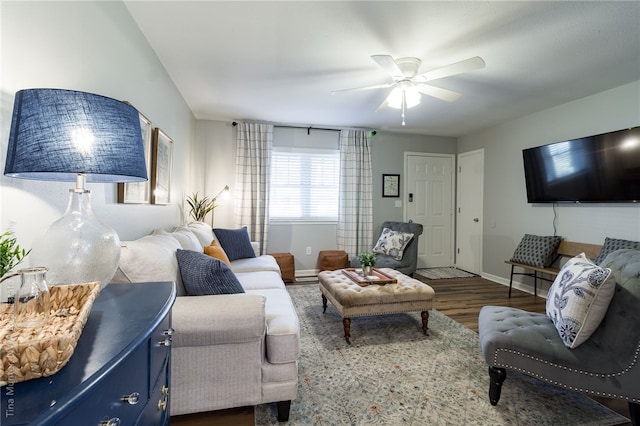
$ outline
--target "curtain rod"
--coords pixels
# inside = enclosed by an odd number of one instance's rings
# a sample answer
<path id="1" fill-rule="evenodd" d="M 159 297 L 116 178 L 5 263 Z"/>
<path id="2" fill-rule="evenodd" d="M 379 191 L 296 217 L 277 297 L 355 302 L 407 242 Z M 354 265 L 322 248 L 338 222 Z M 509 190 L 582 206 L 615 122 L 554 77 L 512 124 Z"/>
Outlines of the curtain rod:
<path id="1" fill-rule="evenodd" d="M 274 124 L 274 127 L 285 128 L 294 128 L 307 129 L 307 134 L 309 135 L 311 130 L 321 130 L 336 131 L 340 131 L 340 129 L 332 128 L 327 128 L 308 126 L 300 126 L 286 125 Z M 371 134 L 373 135 L 377 134 L 375 129 L 370 129 Z M 231 124 L 235 127 L 238 123 L 234 120 Z M 357 129 L 360 130 L 368 130 L 366 129 Z"/>

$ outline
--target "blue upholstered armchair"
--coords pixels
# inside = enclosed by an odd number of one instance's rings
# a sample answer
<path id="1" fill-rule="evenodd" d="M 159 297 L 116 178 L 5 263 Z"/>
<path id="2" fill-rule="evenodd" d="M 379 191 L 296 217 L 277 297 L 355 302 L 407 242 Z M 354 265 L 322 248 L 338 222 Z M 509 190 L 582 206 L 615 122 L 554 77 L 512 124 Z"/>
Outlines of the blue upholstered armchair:
<path id="1" fill-rule="evenodd" d="M 611 269 L 615 282 L 615 289 L 603 320 L 587 340 L 573 349 L 565 346 L 551 319 L 545 315 L 508 307 L 484 306 L 479 314 L 479 339 L 484 357 L 489 366 L 490 385 L 489 396 L 491 404 L 496 405 L 500 398 L 501 388 L 509 370 L 517 371 L 558 386 L 588 394 L 627 401 L 633 425 L 640 425 L 640 308 L 640 250 L 626 250 L 613 251 L 599 265 Z"/>
<path id="2" fill-rule="evenodd" d="M 397 260 L 390 256 L 382 254 L 376 254 L 376 268 L 391 268 L 410 276 L 417 270 L 418 240 L 423 231 L 423 225 L 411 222 L 399 222 L 387 221 L 382 224 L 380 235 L 385 228 L 395 231 L 415 234 L 403 251 L 403 255 L 401 260 Z M 351 258 L 351 267 L 357 268 L 360 267 L 357 255 Z M 378 234 L 376 241 L 381 237 Z"/>

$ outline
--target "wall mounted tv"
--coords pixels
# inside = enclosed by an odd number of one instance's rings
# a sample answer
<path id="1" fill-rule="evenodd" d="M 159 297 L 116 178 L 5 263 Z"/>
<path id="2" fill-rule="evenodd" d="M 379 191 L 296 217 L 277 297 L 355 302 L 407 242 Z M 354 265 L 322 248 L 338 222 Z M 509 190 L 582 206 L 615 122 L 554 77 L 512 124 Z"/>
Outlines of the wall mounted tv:
<path id="1" fill-rule="evenodd" d="M 640 202 L 640 126 L 634 128 L 565 141 L 523 150 L 523 155 L 527 197 L 528 203 L 615 203 L 622 202 L 635 203 Z"/>

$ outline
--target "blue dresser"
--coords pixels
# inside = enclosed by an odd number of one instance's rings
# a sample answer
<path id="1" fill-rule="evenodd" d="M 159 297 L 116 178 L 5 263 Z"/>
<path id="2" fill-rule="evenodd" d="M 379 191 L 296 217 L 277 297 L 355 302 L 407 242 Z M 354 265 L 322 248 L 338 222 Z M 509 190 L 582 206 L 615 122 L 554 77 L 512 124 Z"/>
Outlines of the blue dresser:
<path id="1" fill-rule="evenodd" d="M 103 289 L 94 304 L 74 353 L 66 366 L 52 376 L 31 380 L 0 388 L 0 425 L 63 425 L 76 426 L 111 425 L 169 425 L 170 366 L 171 342 L 173 332 L 170 313 L 176 294 L 174 282 L 160 282 L 156 283 L 112 284 Z"/>

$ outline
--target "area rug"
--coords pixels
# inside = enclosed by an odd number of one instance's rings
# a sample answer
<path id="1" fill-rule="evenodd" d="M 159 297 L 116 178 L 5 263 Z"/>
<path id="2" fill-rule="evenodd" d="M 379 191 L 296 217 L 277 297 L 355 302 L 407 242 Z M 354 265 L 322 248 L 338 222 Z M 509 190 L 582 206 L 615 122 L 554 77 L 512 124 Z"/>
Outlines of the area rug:
<path id="1" fill-rule="evenodd" d="M 345 342 L 341 317 L 330 303 L 324 315 L 317 283 L 286 287 L 292 296 L 300 320 L 301 354 L 299 360 L 299 397 L 292 402 L 289 423 L 277 423 L 275 404 L 258 405 L 255 410 L 255 425 L 366 425 L 371 424 L 392 425 L 614 425 L 629 421 L 623 417 L 583 395 L 558 388 L 510 371 L 503 387 L 501 400 L 497 406 L 491 406 L 487 395 L 489 382 L 487 366 L 479 349 L 478 334 L 435 310 L 430 313 L 428 336 L 422 335 L 420 313 L 353 318 L 351 326 L 351 346 Z"/>
<path id="2" fill-rule="evenodd" d="M 452 266 L 450 267 L 440 267 L 419 269 L 414 273 L 428 279 L 433 280 L 476 277 L 477 275 Z"/>

